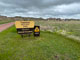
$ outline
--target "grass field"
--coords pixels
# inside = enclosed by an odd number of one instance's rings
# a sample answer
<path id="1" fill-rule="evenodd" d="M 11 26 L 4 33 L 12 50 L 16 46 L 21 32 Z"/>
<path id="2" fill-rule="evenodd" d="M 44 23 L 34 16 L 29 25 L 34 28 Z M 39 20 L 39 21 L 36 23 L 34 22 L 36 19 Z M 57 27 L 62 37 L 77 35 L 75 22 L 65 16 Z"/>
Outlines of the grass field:
<path id="1" fill-rule="evenodd" d="M 16 29 L 14 26 L 0 33 L 0 60 L 80 60 L 80 43 L 77 43 L 79 42 L 73 40 L 60 35 L 56 33 L 52 33 L 47 31 L 43 32 L 45 31 L 41 31 L 41 36 L 39 37 L 32 37 L 34 36 L 29 37 L 21 38 L 21 36 L 16 33 Z"/>
<path id="2" fill-rule="evenodd" d="M 79 37 L 80 37 L 80 21 L 36 21 L 36 25 L 40 25 L 41 26 L 43 30 L 52 30 L 53 32 L 56 31 L 64 31 L 62 30 L 66 31 L 66 34 L 73 35 Z"/>
<path id="3" fill-rule="evenodd" d="M 11 20 L 0 20 L 0 24 L 6 24 L 4 23 L 14 22 Z"/>

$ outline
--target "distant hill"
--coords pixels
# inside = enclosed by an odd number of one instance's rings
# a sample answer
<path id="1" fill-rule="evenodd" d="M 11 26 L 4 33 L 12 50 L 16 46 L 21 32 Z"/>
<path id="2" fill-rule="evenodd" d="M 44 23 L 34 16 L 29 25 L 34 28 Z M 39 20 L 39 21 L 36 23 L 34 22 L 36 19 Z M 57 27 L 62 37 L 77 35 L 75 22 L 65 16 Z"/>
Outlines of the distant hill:
<path id="1" fill-rule="evenodd" d="M 0 16 L 0 21 L 3 20 L 12 20 L 16 21 L 21 20 L 38 20 L 36 21 L 40 20 L 44 20 L 48 21 L 48 20 L 61 21 L 74 21 L 72 20 L 77 21 L 75 20 L 80 21 L 80 19 L 67 19 L 55 18 L 51 18 L 43 19 L 45 18 L 40 18 L 28 17 L 23 17 L 19 16 L 11 17 L 4 16 Z"/>

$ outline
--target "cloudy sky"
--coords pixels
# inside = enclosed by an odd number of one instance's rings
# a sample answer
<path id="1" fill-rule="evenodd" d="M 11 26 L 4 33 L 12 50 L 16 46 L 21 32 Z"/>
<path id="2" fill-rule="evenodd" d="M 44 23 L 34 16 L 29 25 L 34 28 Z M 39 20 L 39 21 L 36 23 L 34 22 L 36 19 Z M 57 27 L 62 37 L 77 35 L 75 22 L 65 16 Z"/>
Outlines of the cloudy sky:
<path id="1" fill-rule="evenodd" d="M 63 18 L 80 18 L 80 0 L 0 0 L 0 15 L 12 16 L 16 16 L 31 17 L 41 17 L 46 18 L 50 17 Z"/>

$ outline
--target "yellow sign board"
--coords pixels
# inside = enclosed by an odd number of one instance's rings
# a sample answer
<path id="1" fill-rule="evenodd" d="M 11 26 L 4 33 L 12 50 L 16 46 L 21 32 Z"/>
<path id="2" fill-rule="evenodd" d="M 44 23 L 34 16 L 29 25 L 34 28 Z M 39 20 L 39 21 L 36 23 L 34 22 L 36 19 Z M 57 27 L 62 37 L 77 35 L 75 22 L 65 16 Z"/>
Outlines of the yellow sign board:
<path id="1" fill-rule="evenodd" d="M 15 24 L 16 28 L 34 28 L 34 21 L 16 21 Z"/>

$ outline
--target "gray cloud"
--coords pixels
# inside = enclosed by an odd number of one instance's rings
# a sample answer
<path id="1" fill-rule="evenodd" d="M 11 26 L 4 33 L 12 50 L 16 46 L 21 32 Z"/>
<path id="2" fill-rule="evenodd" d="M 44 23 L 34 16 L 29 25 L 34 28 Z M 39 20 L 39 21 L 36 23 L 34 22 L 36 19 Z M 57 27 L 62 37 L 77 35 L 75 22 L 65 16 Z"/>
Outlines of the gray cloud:
<path id="1" fill-rule="evenodd" d="M 39 17 L 60 17 L 64 18 L 66 17 L 69 18 L 67 17 L 71 18 L 69 17 L 74 18 L 79 18 L 80 13 L 79 9 L 80 11 L 79 5 L 80 7 L 80 0 L 0 0 L 0 13 L 1 15 L 14 16 L 18 15 L 22 16 L 26 16 Z"/>

